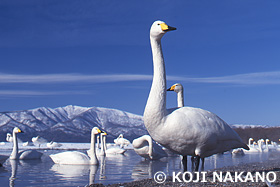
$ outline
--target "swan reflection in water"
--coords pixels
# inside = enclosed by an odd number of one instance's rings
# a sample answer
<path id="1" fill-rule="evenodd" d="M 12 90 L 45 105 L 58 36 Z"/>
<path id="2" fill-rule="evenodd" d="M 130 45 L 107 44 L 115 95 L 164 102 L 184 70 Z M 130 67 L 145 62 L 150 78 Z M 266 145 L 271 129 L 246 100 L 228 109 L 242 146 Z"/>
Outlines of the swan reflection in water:
<path id="1" fill-rule="evenodd" d="M 99 165 L 68 165 L 54 164 L 51 168 L 50 170 L 54 172 L 59 175 L 59 176 L 68 180 L 72 180 L 74 181 L 82 175 L 85 174 L 89 174 L 89 183 L 88 185 L 94 184 L 96 173 L 97 175 L 98 168 L 100 168 L 99 180 L 104 180 L 106 179 L 105 172 L 105 157 L 103 156 L 101 157 L 100 155 L 99 160 Z"/>
<path id="2" fill-rule="evenodd" d="M 163 161 L 159 160 L 145 160 L 140 162 L 134 166 L 132 173 L 132 177 L 134 180 L 138 180 L 149 177 L 149 178 L 153 178 L 153 175 L 158 171 L 165 171 L 165 170 L 167 167 L 168 162 Z"/>
<path id="3" fill-rule="evenodd" d="M 27 171 L 32 171 L 32 168 L 37 167 L 41 167 L 39 166 L 35 166 L 41 163 L 43 162 L 40 160 L 19 160 L 9 159 L 9 162 L 11 166 L 11 177 L 9 178 L 9 182 L 11 187 L 15 186 L 15 182 L 17 178 L 16 177 L 18 169 L 19 165 L 20 166 L 22 171 L 20 172 Z"/>
<path id="4" fill-rule="evenodd" d="M 17 170 L 18 168 L 19 160 L 9 160 L 11 165 L 12 172 L 11 173 L 11 177 L 9 179 L 9 186 L 12 187 L 14 186 L 14 183 L 16 179 Z"/>

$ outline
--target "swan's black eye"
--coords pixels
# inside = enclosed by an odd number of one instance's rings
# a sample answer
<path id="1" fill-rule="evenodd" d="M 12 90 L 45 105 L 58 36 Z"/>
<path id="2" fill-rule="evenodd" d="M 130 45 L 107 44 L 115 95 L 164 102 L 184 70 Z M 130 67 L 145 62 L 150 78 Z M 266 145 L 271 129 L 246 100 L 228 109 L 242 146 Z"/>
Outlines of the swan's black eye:
<path id="1" fill-rule="evenodd" d="M 160 25 L 159 22 L 158 25 Z"/>

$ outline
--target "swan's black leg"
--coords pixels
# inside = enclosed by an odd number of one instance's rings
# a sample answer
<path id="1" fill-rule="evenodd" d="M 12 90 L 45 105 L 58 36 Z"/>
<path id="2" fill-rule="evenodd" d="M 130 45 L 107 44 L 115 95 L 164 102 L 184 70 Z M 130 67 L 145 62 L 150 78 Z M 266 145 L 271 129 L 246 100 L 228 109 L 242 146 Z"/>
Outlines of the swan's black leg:
<path id="1" fill-rule="evenodd" d="M 198 171 L 199 169 L 200 156 L 197 156 L 196 158 L 195 171 Z"/>
<path id="2" fill-rule="evenodd" d="M 201 158 L 202 162 L 201 166 L 201 170 L 204 171 L 204 159 L 206 158 Z"/>
<path id="3" fill-rule="evenodd" d="M 183 156 L 182 160 L 183 168 L 184 168 L 184 172 L 187 171 L 187 156 Z"/>
<path id="4" fill-rule="evenodd" d="M 192 156 L 191 159 L 191 164 L 192 164 L 191 169 L 193 172 L 194 168 L 194 164 L 196 161 L 196 160 L 195 156 Z"/>

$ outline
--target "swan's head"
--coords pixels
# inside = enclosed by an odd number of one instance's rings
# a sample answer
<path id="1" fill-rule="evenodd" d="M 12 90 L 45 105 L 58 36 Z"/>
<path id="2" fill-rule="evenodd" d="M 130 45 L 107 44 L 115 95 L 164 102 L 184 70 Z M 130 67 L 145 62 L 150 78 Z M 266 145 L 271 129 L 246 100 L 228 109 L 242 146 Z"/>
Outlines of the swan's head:
<path id="1" fill-rule="evenodd" d="M 150 31 L 150 36 L 157 39 L 161 39 L 164 34 L 169 31 L 176 30 L 176 28 L 174 27 L 168 26 L 165 22 L 161 21 L 155 21 L 152 25 Z"/>
<path id="2" fill-rule="evenodd" d="M 183 86 L 179 83 L 177 83 L 175 84 L 168 89 L 166 90 L 169 91 L 173 91 L 177 93 L 184 91 L 183 90 Z"/>
<path id="3" fill-rule="evenodd" d="M 94 134 L 98 134 L 102 132 L 101 131 L 98 127 L 94 127 L 92 130 L 93 135 Z"/>
<path id="4" fill-rule="evenodd" d="M 9 133 L 8 132 L 6 136 L 7 138 L 13 136 Z"/>
<path id="5" fill-rule="evenodd" d="M 13 133 L 23 133 L 23 131 L 17 127 L 16 126 L 13 130 Z"/>

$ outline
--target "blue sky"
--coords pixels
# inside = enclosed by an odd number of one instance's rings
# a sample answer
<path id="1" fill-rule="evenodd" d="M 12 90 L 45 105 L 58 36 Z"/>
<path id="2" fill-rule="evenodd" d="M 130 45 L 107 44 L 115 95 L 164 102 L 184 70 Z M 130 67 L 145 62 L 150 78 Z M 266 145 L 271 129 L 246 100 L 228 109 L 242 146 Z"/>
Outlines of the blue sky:
<path id="1" fill-rule="evenodd" d="M 63 0 L 59 1 L 53 0 L 44 1 L 40 0 L 11 1 L 1 0 L 0 5 L 0 55 L 1 59 L 0 78 L 0 111 L 9 111 L 30 109 L 44 106 L 53 108 L 72 104 L 86 107 L 95 106 L 114 108 L 142 115 L 150 89 L 152 76 L 152 61 L 149 40 L 149 30 L 152 23 L 156 20 L 162 20 L 178 29 L 165 35 L 162 41 L 169 86 L 177 82 L 182 83 L 185 89 L 185 105 L 202 108 L 215 113 L 230 124 L 258 124 L 280 126 L 279 118 L 280 72 L 280 10 L 280 2 L 276 0 L 267 1 L 255 0 L 178 0 L 174 1 L 158 0 L 130 1 L 132 0 L 115 1 L 101 0 L 83 1 Z M 176 93 L 168 93 L 167 106 L 172 107 L 176 106 Z"/>

